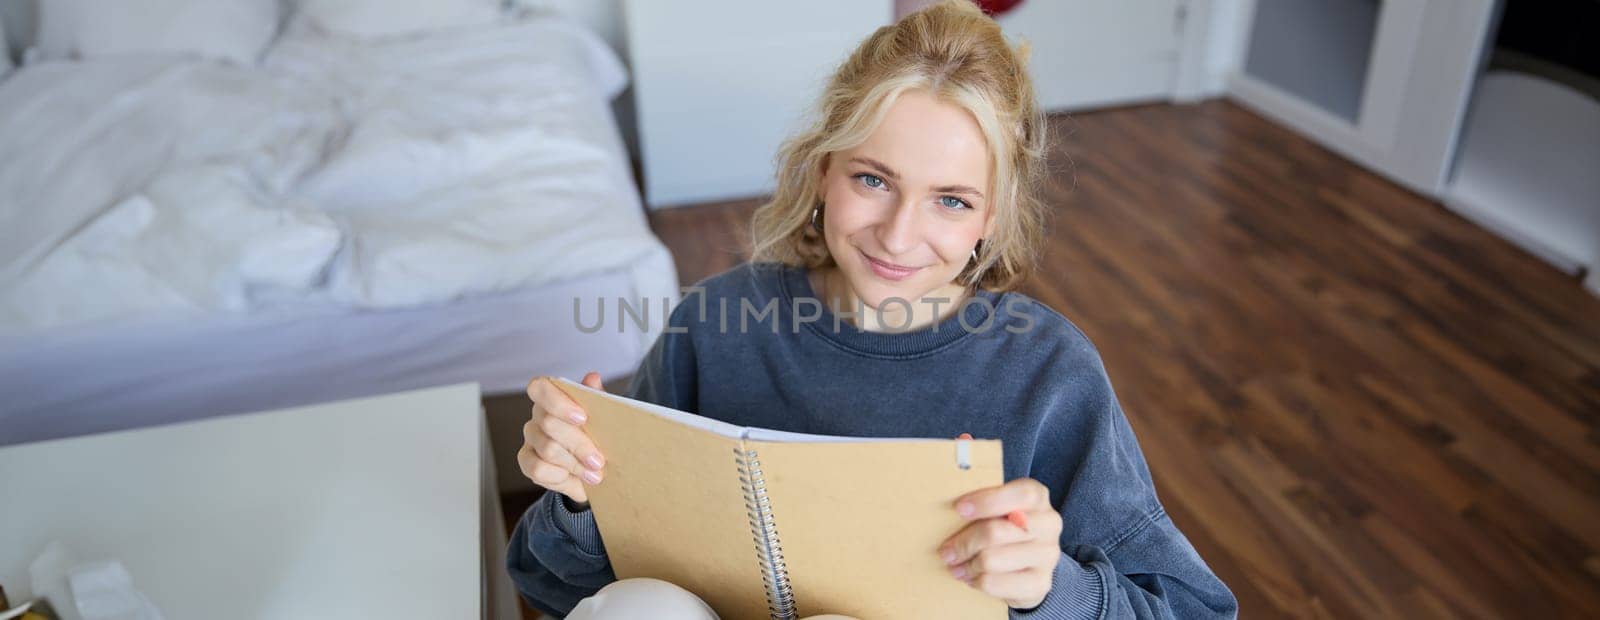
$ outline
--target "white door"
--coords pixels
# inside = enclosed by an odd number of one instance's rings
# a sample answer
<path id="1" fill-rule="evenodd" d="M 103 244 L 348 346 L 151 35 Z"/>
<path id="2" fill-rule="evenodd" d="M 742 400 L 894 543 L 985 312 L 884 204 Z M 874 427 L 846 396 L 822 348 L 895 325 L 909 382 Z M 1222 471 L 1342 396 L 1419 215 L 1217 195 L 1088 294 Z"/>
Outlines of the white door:
<path id="1" fill-rule="evenodd" d="M 1179 0 L 1026 0 L 997 19 L 1010 38 L 1027 40 L 1032 46 L 1030 68 L 1041 107 L 1053 111 L 1102 106 L 1145 100 L 1167 100 L 1172 96 L 1178 65 L 1180 45 Z"/>
<path id="2" fill-rule="evenodd" d="M 804 2 L 729 0 L 627 0 L 625 20 L 632 68 L 647 202 L 653 208 L 760 195 L 771 190 L 774 177 L 774 158 L 782 141 L 799 129 L 833 70 L 862 40 L 891 20 L 892 6 L 849 0 L 808 0 Z"/>

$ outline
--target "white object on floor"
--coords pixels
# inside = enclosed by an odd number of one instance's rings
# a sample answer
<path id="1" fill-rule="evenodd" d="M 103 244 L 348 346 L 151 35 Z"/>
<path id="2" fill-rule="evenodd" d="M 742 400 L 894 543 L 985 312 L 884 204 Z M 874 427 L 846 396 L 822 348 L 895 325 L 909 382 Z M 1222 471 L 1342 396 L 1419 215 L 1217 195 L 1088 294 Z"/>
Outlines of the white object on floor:
<path id="1" fill-rule="evenodd" d="M 64 616 L 62 620 L 78 620 L 75 606 L 65 603 L 71 600 L 71 593 L 65 575 L 69 568 L 78 562 L 77 556 L 58 540 L 51 540 L 28 565 L 29 583 L 32 592 L 25 598 L 38 599 L 45 599 L 52 602 L 52 608 L 58 600 L 62 603 L 56 611 Z"/>
<path id="2" fill-rule="evenodd" d="M 0 448 L 0 485 L 9 500 L 0 537 L 0 583 L 23 584 L 29 562 L 49 541 L 58 540 L 84 554 L 119 558 L 151 601 L 172 618 L 476 618 L 486 613 L 484 560 L 488 538 L 483 512 L 498 503 L 483 496 L 486 453 L 478 388 L 459 385 L 378 397 L 125 432 Z M 12 593 L 23 601 L 33 597 L 20 588 Z"/>
<path id="3" fill-rule="evenodd" d="M 1575 272 L 1581 267 L 1600 271 L 1600 102 L 1570 87 L 1539 76 L 1511 71 L 1490 71 L 1479 79 L 1462 135 L 1455 170 L 1443 200 L 1450 207 L 1496 231 L 1566 272 Z"/>
<path id="4" fill-rule="evenodd" d="M 132 577 L 120 562 L 113 560 L 85 564 L 74 567 L 67 577 L 71 588 L 73 605 L 83 620 L 164 620 L 164 616 L 145 595 L 134 586 Z"/>

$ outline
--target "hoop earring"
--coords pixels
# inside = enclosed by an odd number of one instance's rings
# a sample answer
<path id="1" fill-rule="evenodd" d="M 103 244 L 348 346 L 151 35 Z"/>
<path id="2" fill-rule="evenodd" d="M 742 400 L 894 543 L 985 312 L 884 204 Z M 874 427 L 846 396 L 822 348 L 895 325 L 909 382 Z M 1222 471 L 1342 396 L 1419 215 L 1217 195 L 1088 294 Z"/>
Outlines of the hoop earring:
<path id="1" fill-rule="evenodd" d="M 814 208 L 810 220 L 810 224 L 813 229 L 819 232 L 823 231 L 818 222 L 819 212 L 824 203 L 819 203 L 819 205 Z"/>

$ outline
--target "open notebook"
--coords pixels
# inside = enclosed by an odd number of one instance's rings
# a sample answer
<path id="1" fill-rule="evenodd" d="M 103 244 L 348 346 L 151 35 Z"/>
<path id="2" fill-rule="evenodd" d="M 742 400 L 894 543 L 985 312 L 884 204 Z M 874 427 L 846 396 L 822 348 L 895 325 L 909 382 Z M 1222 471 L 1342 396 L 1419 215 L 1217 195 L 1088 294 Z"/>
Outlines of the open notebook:
<path id="1" fill-rule="evenodd" d="M 954 580 L 936 554 L 937 546 L 965 524 L 951 507 L 960 495 L 1004 482 L 1000 441 L 860 438 L 808 435 L 742 427 L 609 394 L 564 379 L 557 384 L 590 414 L 586 429 L 607 459 L 606 478 L 587 492 L 617 578 L 652 577 L 675 583 L 702 597 L 725 620 L 752 618 L 798 618 L 820 614 L 842 614 L 863 618 L 1005 618 L 1006 604 Z"/>

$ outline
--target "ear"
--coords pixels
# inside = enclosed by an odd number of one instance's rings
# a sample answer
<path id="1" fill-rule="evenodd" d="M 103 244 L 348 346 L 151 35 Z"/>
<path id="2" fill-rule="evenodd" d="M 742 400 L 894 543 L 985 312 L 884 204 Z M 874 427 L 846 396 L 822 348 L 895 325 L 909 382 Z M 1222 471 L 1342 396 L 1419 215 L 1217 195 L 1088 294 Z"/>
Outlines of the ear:
<path id="1" fill-rule="evenodd" d="M 822 197 L 826 196 L 826 191 L 827 175 L 831 161 L 832 152 L 823 156 L 818 167 L 815 179 L 817 196 Z"/>

